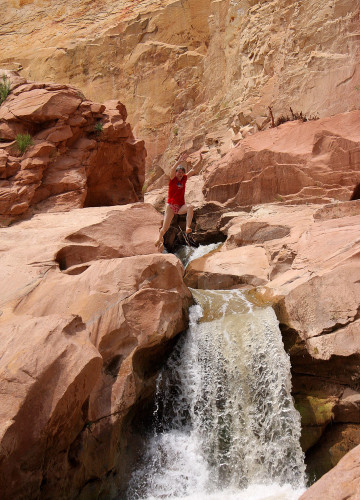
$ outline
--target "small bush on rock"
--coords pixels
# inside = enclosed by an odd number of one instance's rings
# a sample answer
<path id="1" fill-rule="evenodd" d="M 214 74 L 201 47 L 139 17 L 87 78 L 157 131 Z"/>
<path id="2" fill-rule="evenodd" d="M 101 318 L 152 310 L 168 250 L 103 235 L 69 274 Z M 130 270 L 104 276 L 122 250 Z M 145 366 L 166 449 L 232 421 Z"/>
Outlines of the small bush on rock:
<path id="1" fill-rule="evenodd" d="M 95 130 L 96 135 L 100 135 L 103 131 L 103 124 L 101 122 L 97 122 L 94 127 L 94 132 Z"/>
<path id="2" fill-rule="evenodd" d="M 33 145 L 33 141 L 31 135 L 28 133 L 24 134 L 18 134 L 16 137 L 16 143 L 19 150 L 23 155 L 27 149 L 32 145 Z"/>
<path id="3" fill-rule="evenodd" d="M 4 73 L 2 76 L 2 80 L 0 83 L 0 105 L 3 103 L 9 94 L 10 92 L 10 82 L 6 75 Z"/>

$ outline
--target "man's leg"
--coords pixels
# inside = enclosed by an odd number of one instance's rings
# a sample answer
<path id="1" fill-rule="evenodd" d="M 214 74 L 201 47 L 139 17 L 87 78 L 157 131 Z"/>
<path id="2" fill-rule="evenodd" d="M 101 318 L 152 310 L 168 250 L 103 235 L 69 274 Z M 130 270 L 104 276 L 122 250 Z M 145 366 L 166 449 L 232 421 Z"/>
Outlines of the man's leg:
<path id="1" fill-rule="evenodd" d="M 186 213 L 186 233 L 190 233 L 192 232 L 191 228 L 191 224 L 193 217 L 193 209 L 192 205 L 186 204 L 179 209 L 178 215 L 179 214 L 181 215 Z"/>
<path id="2" fill-rule="evenodd" d="M 160 247 L 163 243 L 163 237 L 166 232 L 169 228 L 172 220 L 174 216 L 174 213 L 170 206 L 167 203 L 166 207 L 164 217 L 163 225 L 159 233 L 159 237 L 155 244 L 155 245 Z"/>

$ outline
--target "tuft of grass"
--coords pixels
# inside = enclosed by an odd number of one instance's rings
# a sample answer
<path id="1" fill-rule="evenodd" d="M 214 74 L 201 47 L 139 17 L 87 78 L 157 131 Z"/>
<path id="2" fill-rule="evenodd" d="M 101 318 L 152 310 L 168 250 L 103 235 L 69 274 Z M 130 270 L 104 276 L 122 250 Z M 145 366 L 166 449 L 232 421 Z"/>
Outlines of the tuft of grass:
<path id="1" fill-rule="evenodd" d="M 6 75 L 4 74 L 3 73 L 0 83 L 0 105 L 2 104 L 10 93 L 10 82 Z"/>
<path id="2" fill-rule="evenodd" d="M 16 143 L 19 150 L 23 155 L 27 149 L 32 145 L 33 145 L 33 141 L 32 136 L 28 133 L 24 134 L 18 134 L 16 137 Z"/>
<path id="3" fill-rule="evenodd" d="M 275 125 L 276 127 L 284 123 L 292 120 L 289 116 L 285 115 L 282 115 L 278 117 L 275 123 Z"/>
<path id="4" fill-rule="evenodd" d="M 100 135 L 103 131 L 103 125 L 99 120 L 94 126 L 94 130 L 96 134 L 96 135 Z"/>
<path id="5" fill-rule="evenodd" d="M 179 133 L 178 128 L 179 127 L 174 127 L 173 131 L 174 135 L 174 136 L 178 136 L 178 131 Z"/>
<path id="6" fill-rule="evenodd" d="M 284 200 L 284 199 L 281 195 L 277 194 L 275 194 L 274 197 L 275 200 L 281 202 L 285 201 Z"/>

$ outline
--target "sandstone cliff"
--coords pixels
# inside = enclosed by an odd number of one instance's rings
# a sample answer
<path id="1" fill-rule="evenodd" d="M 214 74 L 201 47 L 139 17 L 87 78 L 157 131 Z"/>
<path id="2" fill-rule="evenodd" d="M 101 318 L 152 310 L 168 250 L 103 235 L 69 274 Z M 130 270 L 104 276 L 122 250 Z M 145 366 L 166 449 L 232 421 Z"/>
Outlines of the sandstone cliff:
<path id="1" fill-rule="evenodd" d="M 191 286 L 248 287 L 254 301 L 272 303 L 276 309 L 293 367 L 294 395 L 304 423 L 302 442 L 314 474 L 321 475 L 360 441 L 358 240 L 359 218 L 359 199 L 359 4 L 350 0 L 294 1 L 217 0 L 96 2 L 80 0 L 73 2 L 34 0 L 3 0 L 0 33 L 7 46 L 0 56 L 0 67 L 19 70 L 25 78 L 62 84 L 29 83 L 12 75 L 12 92 L 1 108 L 0 137 L 1 205 L 4 223 L 36 213 L 141 201 L 145 158 L 144 143 L 135 140 L 119 98 L 127 104 L 135 133 L 147 142 L 148 155 L 148 182 L 151 188 L 162 188 L 169 163 L 179 150 L 206 150 L 203 177 L 193 179 L 188 193 L 197 204 L 196 228 L 202 239 L 228 238 L 221 251 L 191 265 L 186 280 Z M 131 462 L 127 454 L 128 422 L 152 390 L 156 369 L 152 360 L 165 357 L 167 341 L 185 326 L 189 294 L 182 282 L 182 268 L 174 257 L 157 255 L 153 244 L 161 217 L 148 206 L 73 210 L 68 214 L 45 214 L 2 231 L 2 291 L 0 324 L 9 337 L 2 347 L 2 394 L 1 433 L 4 475 L 10 478 L 5 494 L 21 496 L 27 482 L 34 496 L 60 490 L 65 496 L 97 494 L 126 476 L 119 457 Z M 308 123 L 291 122 L 270 130 L 269 105 L 277 118 L 290 108 L 322 119 Z M 18 132 L 31 131 L 35 144 L 22 157 L 14 155 L 13 141 Z M 358 460 L 358 450 L 339 465 L 339 475 L 350 474 Z M 87 101 L 72 83 L 97 102 Z M 163 192 L 154 193 L 154 204 L 162 200 Z M 340 499 L 347 486 L 333 496 Z M 52 397 L 48 389 L 57 386 Z"/>
<path id="2" fill-rule="evenodd" d="M 0 210 L 2 225 L 11 226 L 1 229 L 0 270 L 0 327 L 2 338 L 0 353 L 0 490 L 3 498 L 49 498 L 55 494 L 62 498 L 88 498 L 95 495 L 116 496 L 123 488 L 132 463 L 135 434 L 131 433 L 134 417 L 153 392 L 157 372 L 172 345 L 172 339 L 186 327 L 187 311 L 191 296 L 183 281 L 183 267 L 176 257 L 161 255 L 154 244 L 162 218 L 152 206 L 141 203 L 146 151 L 143 142 L 135 139 L 126 118 L 126 107 L 116 99 L 101 104 L 86 100 L 78 89 L 65 85 L 30 82 L 12 72 L 6 72 L 11 92 L 0 106 Z M 31 141 L 22 153 L 17 139 L 27 132 Z"/>
<path id="3" fill-rule="evenodd" d="M 289 113 L 289 106 L 308 115 L 327 116 L 354 109 L 360 105 L 359 74 L 359 4 L 351 0 L 292 1 L 288 0 L 259 1 L 255 0 L 190 0 L 186 2 L 167 0 L 107 1 L 97 2 L 79 0 L 70 4 L 57 0 L 48 3 L 41 0 L 2 0 L 2 18 L 0 34 L 7 47 L 0 57 L 0 66 L 21 70 L 24 77 L 41 81 L 56 81 L 76 85 L 89 97 L 96 100 L 120 99 L 126 103 L 136 134 L 145 139 L 149 153 L 148 164 L 150 181 L 154 181 L 162 175 L 176 151 L 186 148 L 198 149 L 205 145 L 220 155 L 246 134 L 265 127 L 268 122 L 268 105 L 272 106 L 276 116 Z"/>

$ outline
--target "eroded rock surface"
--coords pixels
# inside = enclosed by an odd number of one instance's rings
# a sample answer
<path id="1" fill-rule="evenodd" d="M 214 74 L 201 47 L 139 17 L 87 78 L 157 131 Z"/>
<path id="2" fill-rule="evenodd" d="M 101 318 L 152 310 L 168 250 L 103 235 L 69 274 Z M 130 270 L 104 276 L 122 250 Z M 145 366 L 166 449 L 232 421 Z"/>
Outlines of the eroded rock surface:
<path id="1" fill-rule="evenodd" d="M 157 372 L 174 336 L 185 328 L 191 295 L 183 283 L 183 268 L 176 256 L 160 254 L 154 245 L 161 217 L 150 205 L 141 203 L 114 207 L 84 208 L 65 213 L 40 214 L 29 220 L 1 230 L 0 268 L 2 287 L 0 326 L 2 338 L 0 369 L 2 374 L 0 405 L 0 488 L 5 498 L 48 498 L 55 493 L 61 498 L 86 498 L 95 494 L 114 496 L 122 488 L 133 457 L 127 446 L 132 444 L 131 422 L 138 406 L 152 395 Z"/>
<path id="2" fill-rule="evenodd" d="M 265 203 L 272 203 L 278 201 L 284 203 L 323 203 L 327 200 L 335 199 L 343 201 L 350 200 L 360 181 L 360 110 L 305 123 L 299 121 L 286 123 L 278 127 L 255 134 L 243 140 L 220 161 L 208 167 L 205 177 L 204 192 L 206 201 L 216 201 L 230 205 L 243 206 Z"/>
<path id="3" fill-rule="evenodd" d="M 360 496 L 360 446 L 358 446 L 343 457 L 335 468 L 326 474 L 300 497 L 300 500 L 357 500 Z"/>
<path id="4" fill-rule="evenodd" d="M 7 72 L 12 91 L 0 107 L 0 217 L 3 224 L 12 220 L 39 212 L 62 211 L 89 206 L 119 205 L 143 200 L 142 187 L 144 181 L 146 152 L 143 141 L 136 140 L 128 123 L 125 106 L 119 101 L 108 101 L 102 104 L 86 100 L 78 89 L 65 85 L 28 82 L 12 72 Z M 15 139 L 21 134 L 30 134 L 32 143 L 24 153 L 20 152 Z"/>
<path id="5" fill-rule="evenodd" d="M 0 34 L 6 41 L 6 50 L 0 58 L 0 65 L 16 69 L 20 67 L 27 78 L 43 81 L 58 81 L 75 85 L 92 99 L 102 101 L 120 97 L 127 105 L 137 134 L 146 140 L 155 180 L 169 169 L 169 160 L 175 152 L 185 148 L 199 148 L 205 143 L 220 156 L 245 136 L 269 124 L 268 106 L 272 105 L 275 116 L 290 114 L 289 109 L 309 115 L 327 116 L 358 108 L 360 103 L 358 34 L 359 24 L 359 4 L 352 0 L 324 0 L 320 2 L 283 0 L 264 2 L 253 0 L 228 1 L 192 0 L 183 3 L 172 0 L 115 1 L 109 0 L 100 3 L 80 1 L 65 5 L 62 0 L 54 0 L 44 9 L 43 2 L 36 0 L 2 0 L 3 12 Z"/>

